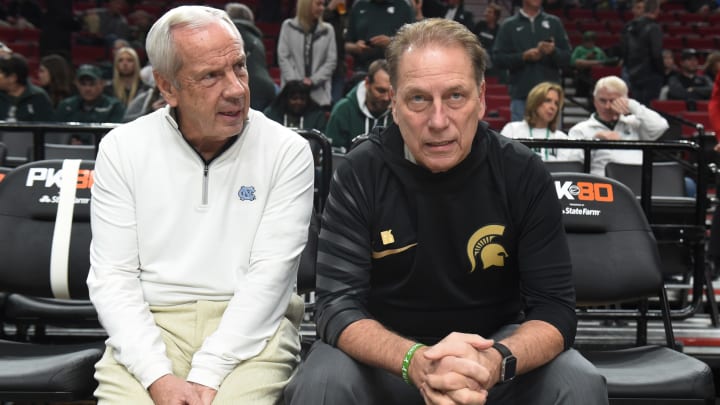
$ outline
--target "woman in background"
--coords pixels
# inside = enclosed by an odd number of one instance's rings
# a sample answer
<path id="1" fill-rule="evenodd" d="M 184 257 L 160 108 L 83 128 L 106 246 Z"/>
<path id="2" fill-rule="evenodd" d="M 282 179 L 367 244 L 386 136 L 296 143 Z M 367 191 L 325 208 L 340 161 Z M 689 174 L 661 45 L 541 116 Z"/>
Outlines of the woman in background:
<path id="1" fill-rule="evenodd" d="M 277 58 L 281 73 L 281 87 L 291 80 L 299 80 L 311 88 L 310 96 L 316 103 L 325 108 L 329 109 L 332 99 L 331 94 L 332 78 L 337 62 L 337 53 L 334 30 L 332 25 L 323 21 L 324 0 L 297 0 L 297 17 L 283 21 L 279 35 Z"/>
<path id="2" fill-rule="evenodd" d="M 135 50 L 129 47 L 124 47 L 116 50 L 113 68 L 113 76 L 111 84 L 109 88 L 109 94 L 119 99 L 126 108 L 140 91 L 144 90 L 140 75 L 141 68 L 139 58 Z"/>
<path id="3" fill-rule="evenodd" d="M 502 130 L 501 134 L 507 137 L 517 139 L 570 139 L 566 133 L 558 129 L 559 116 L 564 103 L 564 93 L 562 88 L 559 84 L 551 82 L 542 82 L 535 86 L 528 94 L 523 121 L 509 122 Z M 562 148 L 535 148 L 536 153 L 545 161 L 584 161 L 582 150 Z"/>
<path id="4" fill-rule="evenodd" d="M 44 56 L 40 61 L 38 72 L 38 83 L 46 92 L 50 98 L 54 109 L 57 105 L 62 99 L 69 97 L 73 94 L 73 87 L 72 80 L 73 76 L 70 65 L 62 56 L 55 54 Z"/>

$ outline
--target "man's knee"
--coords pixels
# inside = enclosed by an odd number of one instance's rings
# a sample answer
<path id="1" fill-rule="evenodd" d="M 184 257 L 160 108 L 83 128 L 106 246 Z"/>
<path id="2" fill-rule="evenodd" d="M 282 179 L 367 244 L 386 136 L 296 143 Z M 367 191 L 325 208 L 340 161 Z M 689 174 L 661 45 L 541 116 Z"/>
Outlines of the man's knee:
<path id="1" fill-rule="evenodd" d="M 366 367 L 355 361 L 340 350 L 317 340 L 312 346 L 307 357 L 300 365 L 295 375 L 285 389 L 284 396 L 286 404 L 302 404 L 311 403 L 315 404 L 358 403 L 358 395 L 363 395 L 364 390 L 358 390 L 358 386 L 362 386 L 362 382 L 365 378 Z"/>
<path id="2" fill-rule="evenodd" d="M 548 365 L 551 369 L 548 376 L 554 381 L 554 389 L 557 390 L 559 401 L 556 403 L 569 404 L 581 403 L 586 404 L 608 404 L 606 381 L 593 364 L 586 359 L 578 352 L 571 349 L 561 354 L 552 362 Z"/>

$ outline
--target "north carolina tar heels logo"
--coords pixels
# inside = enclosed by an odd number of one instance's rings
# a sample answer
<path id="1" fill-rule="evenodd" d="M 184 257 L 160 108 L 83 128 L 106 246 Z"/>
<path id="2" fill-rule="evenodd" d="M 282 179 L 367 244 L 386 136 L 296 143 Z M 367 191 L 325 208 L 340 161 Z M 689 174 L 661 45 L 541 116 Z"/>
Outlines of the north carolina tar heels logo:
<path id="1" fill-rule="evenodd" d="M 503 246 L 497 242 L 497 239 L 503 235 L 505 227 L 501 225 L 487 225 L 475 231 L 468 241 L 467 248 L 467 252 L 471 266 L 470 273 L 475 272 L 478 256 L 481 262 L 483 270 L 487 269 L 493 266 L 500 267 L 504 267 L 505 260 L 508 256 L 508 254 Z"/>
<path id="2" fill-rule="evenodd" d="M 253 201 L 256 199 L 255 194 L 255 188 L 252 186 L 241 186 L 238 192 L 239 199 L 242 201 Z"/>

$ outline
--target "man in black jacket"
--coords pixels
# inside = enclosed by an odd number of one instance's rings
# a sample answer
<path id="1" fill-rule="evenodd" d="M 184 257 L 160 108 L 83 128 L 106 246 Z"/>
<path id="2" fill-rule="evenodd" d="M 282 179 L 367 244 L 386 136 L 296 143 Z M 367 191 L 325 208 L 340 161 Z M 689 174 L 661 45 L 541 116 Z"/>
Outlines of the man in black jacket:
<path id="1" fill-rule="evenodd" d="M 286 404 L 509 404 L 608 404 L 605 382 L 592 365 L 571 348 L 576 328 L 575 302 L 570 259 L 554 183 L 539 157 L 527 148 L 488 129 L 480 121 L 485 113 L 484 84 L 485 54 L 476 36 L 461 24 L 445 19 L 428 19 L 400 28 L 387 50 L 395 124 L 354 148 L 335 173 L 319 236 L 317 275 L 318 313 L 317 320 L 318 340 L 284 393 Z"/>
<path id="2" fill-rule="evenodd" d="M 228 3 L 226 6 L 226 11 L 237 27 L 243 39 L 244 45 L 244 50 L 247 57 L 247 65 L 249 80 L 249 87 L 252 92 L 251 103 L 251 108 L 262 111 L 273 101 L 276 95 L 276 86 L 269 74 L 266 59 L 266 51 L 262 39 L 263 35 L 259 29 L 254 25 L 254 16 L 252 12 L 246 5 L 239 3 Z"/>
<path id="3" fill-rule="evenodd" d="M 660 11 L 658 0 L 644 0 L 644 15 L 628 23 L 623 30 L 622 39 L 622 53 L 629 82 L 630 92 L 637 101 L 644 105 L 649 105 L 652 100 L 658 98 L 664 81 L 664 67 L 662 53 L 662 40 L 663 36 L 661 27 L 656 21 Z"/>

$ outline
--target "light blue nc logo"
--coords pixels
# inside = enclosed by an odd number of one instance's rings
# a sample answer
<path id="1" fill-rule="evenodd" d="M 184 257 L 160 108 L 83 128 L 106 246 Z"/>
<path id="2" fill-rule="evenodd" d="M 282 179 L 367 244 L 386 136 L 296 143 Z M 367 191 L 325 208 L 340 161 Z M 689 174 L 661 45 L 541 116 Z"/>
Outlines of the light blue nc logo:
<path id="1" fill-rule="evenodd" d="M 238 196 L 241 201 L 253 201 L 256 199 L 255 194 L 255 188 L 252 186 L 241 186 L 238 192 Z"/>

